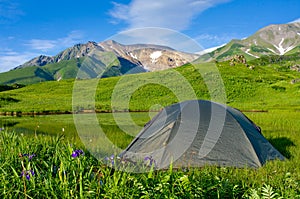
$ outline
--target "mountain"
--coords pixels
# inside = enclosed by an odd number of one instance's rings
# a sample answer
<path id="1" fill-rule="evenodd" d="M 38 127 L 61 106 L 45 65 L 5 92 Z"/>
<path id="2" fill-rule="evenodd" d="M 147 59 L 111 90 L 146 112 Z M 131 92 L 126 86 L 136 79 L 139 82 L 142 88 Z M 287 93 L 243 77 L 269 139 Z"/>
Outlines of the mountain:
<path id="1" fill-rule="evenodd" d="M 146 72 L 146 70 L 140 66 L 125 59 L 117 56 L 112 52 L 100 52 L 96 51 L 93 55 L 84 57 L 80 57 L 74 58 L 69 55 L 75 53 L 71 51 L 68 52 L 64 51 L 64 53 L 60 54 L 62 58 L 59 62 L 55 62 L 55 59 L 60 56 L 50 57 L 46 59 L 40 59 L 36 58 L 27 63 L 12 70 L 4 73 L 0 73 L 0 84 L 12 84 L 16 83 L 23 84 L 32 84 L 44 81 L 52 81 L 56 80 L 59 81 L 63 79 L 73 79 L 77 77 L 77 74 L 80 68 L 82 69 L 79 77 L 78 78 L 82 79 L 95 78 L 100 76 L 104 77 L 117 76 L 127 73 L 133 73 Z M 45 60 L 50 60 L 49 64 L 45 63 Z M 36 66 L 30 66 L 31 64 Z"/>
<path id="2" fill-rule="evenodd" d="M 288 23 L 290 24 L 271 25 L 263 28 L 258 31 L 254 34 L 247 38 L 240 40 L 235 39 L 231 41 L 227 44 L 213 51 L 208 53 L 201 56 L 200 60 L 204 61 L 208 61 L 213 60 L 222 61 L 230 59 L 232 56 L 237 54 L 245 56 L 247 60 L 251 60 L 267 55 L 283 55 L 292 54 L 300 51 L 300 23 Z"/>
<path id="3" fill-rule="evenodd" d="M 198 54 L 194 54 L 177 51 L 169 47 L 165 46 L 149 44 L 142 44 L 124 45 L 112 40 L 105 41 L 98 43 L 91 41 L 85 44 L 77 44 L 65 50 L 54 56 L 50 56 L 40 55 L 6 73 L 0 73 L 0 84 L 11 84 L 15 83 L 24 84 L 31 84 L 43 81 L 51 81 L 74 78 L 86 79 L 90 78 L 118 76 L 131 73 L 138 73 L 150 71 L 157 71 L 180 66 L 195 60 L 208 62 L 213 60 L 220 61 L 231 60 L 233 66 L 236 61 L 236 55 L 244 62 L 266 56 L 274 56 L 272 63 L 282 59 L 275 56 L 291 55 L 300 52 L 300 22 L 286 24 L 271 25 L 261 29 L 247 38 L 240 40 L 233 40 L 219 48 L 207 50 Z M 292 68 L 298 69 L 300 67 L 292 65 Z M 286 59 L 294 59 L 293 56 Z M 78 77 L 79 68 L 81 72 Z"/>
<path id="4" fill-rule="evenodd" d="M 181 52 L 175 50 L 169 47 L 165 46 L 149 44 L 144 44 L 124 45 L 112 40 L 102 42 L 98 43 L 90 41 L 85 44 L 77 44 L 65 50 L 54 56 L 50 56 L 40 55 L 21 65 L 8 72 L 0 74 L 0 84 L 12 84 L 14 83 L 29 84 L 45 81 L 57 80 L 73 78 L 81 78 L 85 79 L 89 78 L 119 76 L 130 73 L 136 73 L 162 70 L 179 66 L 197 59 L 199 55 Z M 80 68 L 82 69 L 79 77 L 76 75 Z"/>
<path id="5" fill-rule="evenodd" d="M 68 60 L 76 58 L 85 57 L 92 54 L 97 54 L 105 52 L 113 52 L 117 58 L 121 58 L 126 60 L 137 66 L 143 67 L 145 69 L 149 71 L 163 70 L 167 68 L 173 67 L 180 66 L 186 63 L 194 60 L 200 56 L 194 54 L 186 53 L 177 51 L 169 47 L 165 46 L 156 45 L 150 44 L 144 44 L 124 45 L 112 40 L 108 40 L 100 43 L 92 42 L 91 41 L 86 44 L 78 44 L 74 46 L 63 51 L 57 55 L 52 57 L 42 55 L 31 60 L 16 68 L 22 68 L 30 66 L 42 66 L 53 63 L 57 63 L 63 60 Z"/>

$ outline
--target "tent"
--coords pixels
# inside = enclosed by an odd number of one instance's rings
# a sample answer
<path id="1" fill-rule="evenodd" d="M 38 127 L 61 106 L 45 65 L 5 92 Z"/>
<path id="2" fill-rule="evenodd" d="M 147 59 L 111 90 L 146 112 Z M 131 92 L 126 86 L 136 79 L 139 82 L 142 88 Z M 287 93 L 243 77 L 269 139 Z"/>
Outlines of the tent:
<path id="1" fill-rule="evenodd" d="M 173 168 L 178 168 L 201 167 L 205 165 L 230 166 L 237 167 L 260 167 L 269 160 L 279 159 L 284 161 L 284 156 L 273 147 L 260 132 L 260 128 L 242 113 L 236 109 L 214 102 L 202 100 L 191 100 L 174 104 L 165 108 L 161 111 L 149 122 L 144 127 L 136 137 L 120 155 L 124 159 L 133 162 L 137 162 L 143 160 L 154 165 L 156 169 L 167 169 L 172 162 Z"/>

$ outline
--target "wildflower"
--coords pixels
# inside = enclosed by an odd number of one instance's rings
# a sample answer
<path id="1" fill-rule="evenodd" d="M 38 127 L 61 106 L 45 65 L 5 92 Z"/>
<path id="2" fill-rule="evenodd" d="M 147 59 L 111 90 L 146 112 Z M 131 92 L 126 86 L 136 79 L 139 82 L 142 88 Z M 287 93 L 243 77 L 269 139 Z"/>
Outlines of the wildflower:
<path id="1" fill-rule="evenodd" d="M 154 167 L 156 165 L 156 161 L 151 157 L 153 156 L 146 156 L 144 159 L 144 160 L 148 166 L 152 166 L 154 163 Z"/>
<path id="2" fill-rule="evenodd" d="M 80 156 L 80 155 L 84 155 L 84 154 L 83 150 L 79 149 L 75 149 L 77 150 L 74 150 L 71 156 L 74 158 L 76 158 Z"/>
<path id="3" fill-rule="evenodd" d="M 21 176 L 19 177 L 24 177 L 25 176 L 27 180 L 30 180 L 31 176 L 34 176 L 35 174 L 33 170 L 30 170 L 26 171 L 22 171 Z"/>
<path id="4" fill-rule="evenodd" d="M 0 132 L 6 130 L 4 128 L 0 128 Z"/>
<path id="5" fill-rule="evenodd" d="M 111 157 L 106 157 L 105 160 L 108 161 L 113 165 L 114 165 L 114 160 L 115 156 L 113 155 L 109 156 Z"/>
<path id="6" fill-rule="evenodd" d="M 29 160 L 30 160 L 37 155 L 33 154 L 32 154 L 28 156 Z"/>
<path id="7" fill-rule="evenodd" d="M 33 153 L 34 154 L 22 154 L 21 157 L 23 157 L 27 156 L 29 161 L 31 161 L 33 157 L 37 156 Z"/>

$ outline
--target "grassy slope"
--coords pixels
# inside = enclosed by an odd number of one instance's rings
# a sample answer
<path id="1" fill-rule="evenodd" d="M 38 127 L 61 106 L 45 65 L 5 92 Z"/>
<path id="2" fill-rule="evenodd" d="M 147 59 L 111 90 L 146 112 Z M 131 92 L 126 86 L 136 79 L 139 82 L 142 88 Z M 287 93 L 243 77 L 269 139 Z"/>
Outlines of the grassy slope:
<path id="1" fill-rule="evenodd" d="M 58 79 L 59 77 L 63 77 L 61 78 L 66 79 L 76 77 L 77 72 L 78 70 L 78 66 L 82 63 L 82 59 L 74 59 L 70 60 L 64 60 L 58 63 L 50 64 L 47 65 L 42 68 L 47 71 L 52 75 L 54 79 Z"/>
<path id="2" fill-rule="evenodd" d="M 3 73 L 0 73 L 0 84 L 12 84 L 14 83 L 25 84 L 25 85 L 39 82 L 53 80 L 53 76 L 49 73 L 38 67 L 34 66 L 32 67 L 28 67 L 23 69 L 15 70 Z"/>
<path id="3" fill-rule="evenodd" d="M 187 92 L 187 88 L 182 84 L 187 80 L 192 87 L 198 98 L 205 99 L 210 99 L 210 95 L 208 91 L 201 75 L 197 70 L 206 70 L 204 77 L 207 81 L 214 82 L 214 77 L 210 77 L 209 68 L 209 64 L 202 64 L 194 66 L 188 65 L 175 69 L 179 74 L 171 70 L 151 73 L 147 73 L 102 79 L 98 84 L 96 96 L 96 109 L 101 110 L 111 110 L 111 96 L 113 90 L 118 90 L 117 104 L 114 109 L 122 110 L 127 108 L 125 105 L 129 92 L 135 85 L 139 85 L 131 96 L 129 109 L 134 110 L 147 110 L 152 106 L 156 104 L 160 104 L 164 106 L 171 104 L 179 100 L 174 96 Z M 254 70 L 249 69 L 243 65 L 229 66 L 228 62 L 224 62 L 219 64 L 218 68 L 220 72 L 225 86 L 228 104 L 241 109 L 282 109 L 287 108 L 300 109 L 300 83 L 290 84 L 291 80 L 300 78 L 300 74 L 296 72 L 287 70 L 283 70 L 281 66 L 275 64 L 263 66 L 256 66 Z M 45 82 L 28 86 L 20 89 L 2 92 L 0 94 L 0 112 L 9 111 L 35 112 L 48 111 L 72 111 L 72 92 L 74 80 L 66 80 L 58 82 Z M 83 102 L 77 102 L 76 107 L 80 108 L 91 109 L 93 101 L 87 103 L 84 97 L 90 94 L 93 89 L 90 85 L 94 82 L 99 80 L 81 80 L 76 82 L 81 88 Z M 176 90 L 177 94 L 171 93 L 170 88 Z M 186 96 L 180 99 L 183 100 L 192 98 Z"/>
<path id="4" fill-rule="evenodd" d="M 81 59 L 63 60 L 58 63 L 49 64 L 41 67 L 34 66 L 22 68 L 10 71 L 4 73 L 0 73 L 0 84 L 10 84 L 17 83 L 27 85 L 33 84 L 41 82 L 55 80 L 61 77 L 64 79 L 72 78 L 76 77 L 77 72 L 78 70 L 78 66 L 83 62 L 83 58 L 79 58 Z"/>

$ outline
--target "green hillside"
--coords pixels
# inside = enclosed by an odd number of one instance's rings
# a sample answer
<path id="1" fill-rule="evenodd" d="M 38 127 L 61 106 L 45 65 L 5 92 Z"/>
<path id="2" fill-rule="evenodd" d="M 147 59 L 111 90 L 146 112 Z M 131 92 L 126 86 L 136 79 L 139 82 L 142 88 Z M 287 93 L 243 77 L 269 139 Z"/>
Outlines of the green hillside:
<path id="1" fill-rule="evenodd" d="M 187 65 L 174 69 L 157 72 L 128 75 L 101 79 L 81 80 L 76 81 L 76 87 L 80 89 L 80 97 L 82 94 L 82 99 L 77 100 L 75 106 L 78 111 L 85 109 L 92 109 L 93 100 L 87 103 L 84 97 L 91 94 L 94 88 L 90 85 L 96 84 L 98 85 L 95 97 L 95 107 L 97 111 L 111 111 L 112 109 L 120 111 L 144 111 L 155 108 L 156 103 L 165 106 L 180 101 L 193 98 L 188 93 L 187 85 L 190 85 L 197 98 L 202 99 L 211 99 L 212 95 L 217 95 L 218 88 L 214 88 L 209 93 L 206 82 L 215 83 L 217 74 L 210 72 L 213 63 L 204 63 L 206 64 Z M 290 65 L 297 63 L 299 59 L 293 60 L 287 58 L 271 64 L 269 64 L 270 58 L 262 58 L 248 63 L 255 66 L 252 70 L 242 64 L 238 64 L 234 66 L 230 66 L 229 62 L 224 62 L 218 63 L 218 68 L 224 83 L 227 97 L 226 102 L 230 105 L 243 110 L 253 110 L 288 109 L 300 110 L 300 73 L 289 69 Z M 64 80 L 59 82 L 55 81 L 45 82 L 27 86 L 23 88 L 8 91 L 0 92 L 0 112 L 63 112 L 72 110 L 72 95 L 74 80 Z M 117 93 L 113 106 L 111 100 L 113 91 Z M 178 93 L 183 96 L 179 100 Z M 201 76 L 199 70 L 204 71 Z M 126 106 L 129 98 L 129 107 Z M 136 87 L 134 91 L 131 90 Z"/>
<path id="2" fill-rule="evenodd" d="M 208 54 L 212 57 L 216 59 L 217 60 L 226 60 L 233 56 L 233 55 L 237 55 L 237 54 L 245 56 L 247 60 L 251 60 L 255 58 L 251 56 L 250 56 L 240 49 L 246 47 L 238 40 L 233 40 L 226 45 Z"/>
<path id="3" fill-rule="evenodd" d="M 15 83 L 24 84 L 30 84 L 39 82 L 46 81 L 54 80 L 53 76 L 41 68 L 40 67 L 32 66 L 34 67 L 29 67 L 22 69 L 7 71 L 9 72 L 0 73 L 0 84 L 11 84 Z"/>
<path id="4" fill-rule="evenodd" d="M 82 64 L 82 59 L 74 59 L 72 60 L 65 60 L 58 63 L 50 64 L 41 67 L 35 66 L 21 68 L 9 71 L 4 73 L 0 73 L 0 84 L 10 84 L 17 83 L 26 85 L 47 81 L 51 81 L 56 80 L 60 77 L 64 78 L 65 79 L 77 77 L 76 76 L 78 69 L 78 65 Z"/>
<path id="5" fill-rule="evenodd" d="M 84 74 L 82 73 L 82 78 L 95 78 L 99 76 L 106 77 L 119 76 L 124 74 L 137 66 L 132 63 L 117 56 L 111 52 L 99 52 L 98 54 L 94 54 L 93 57 L 86 57 L 76 58 L 68 60 L 63 60 L 57 63 L 48 64 L 44 66 L 29 66 L 12 70 L 4 73 L 0 73 L 0 85 L 12 84 L 16 83 L 21 84 L 28 85 L 46 81 L 53 81 L 69 79 L 75 79 L 77 76 L 78 70 L 83 67 Z M 134 70 L 135 73 L 144 72 L 146 71 L 142 70 Z"/>

